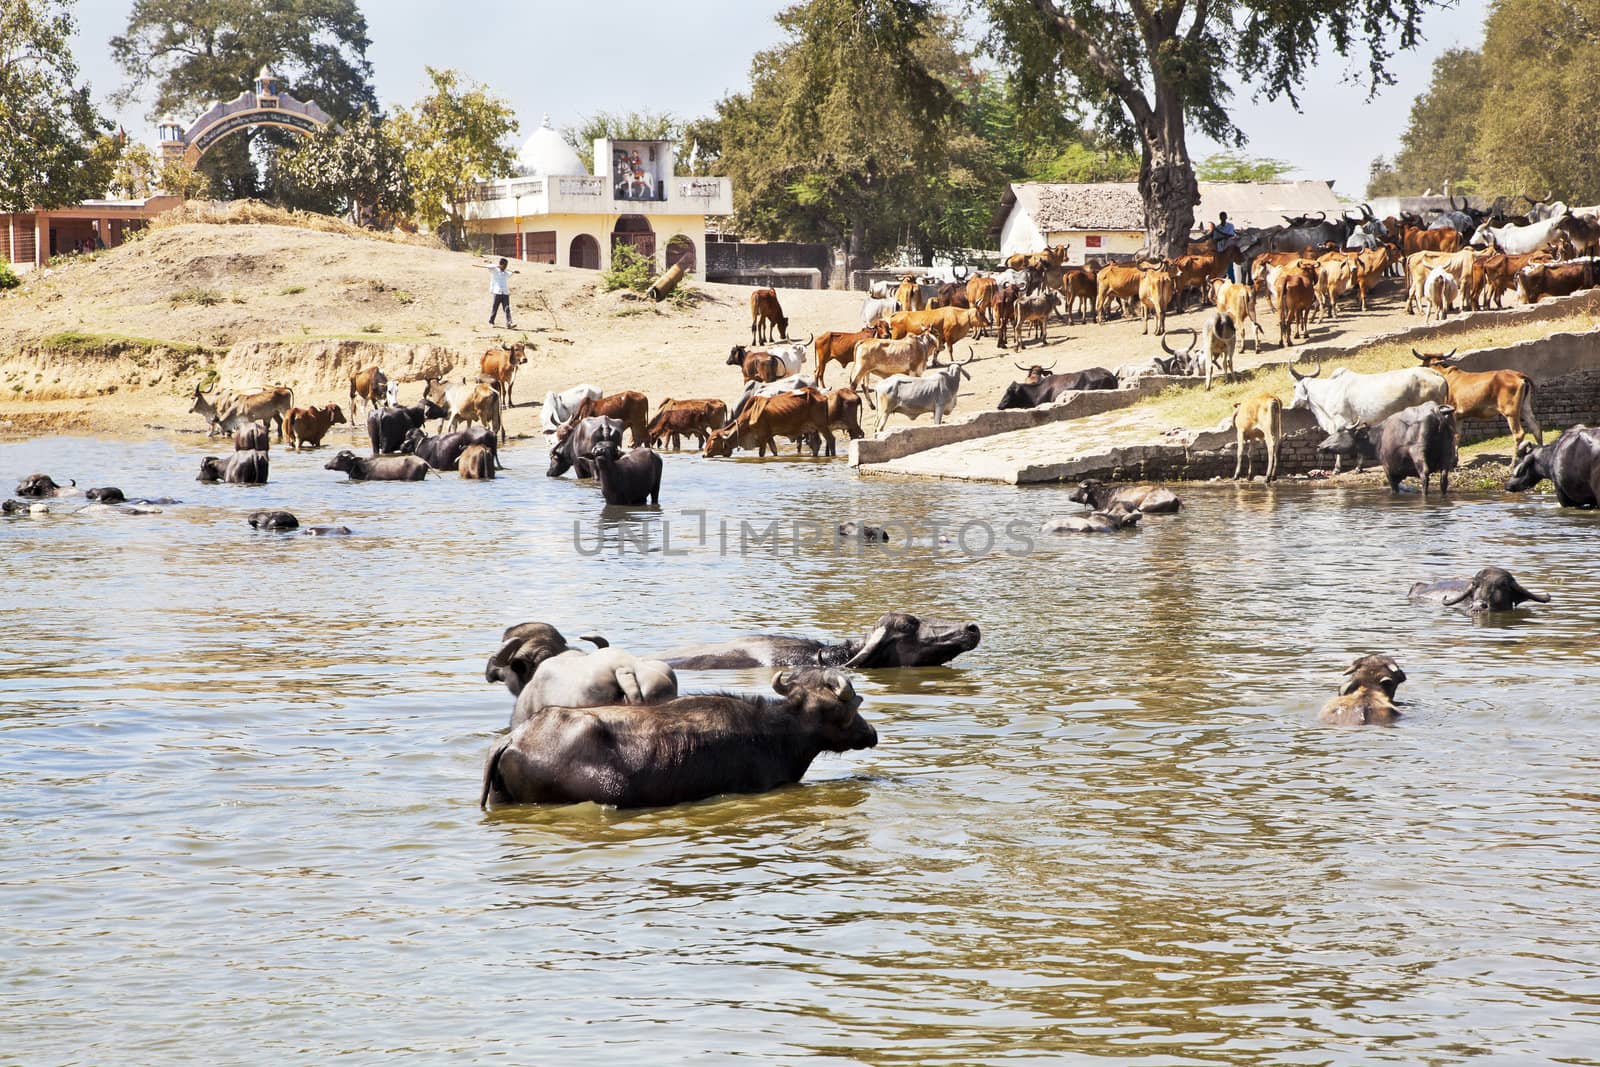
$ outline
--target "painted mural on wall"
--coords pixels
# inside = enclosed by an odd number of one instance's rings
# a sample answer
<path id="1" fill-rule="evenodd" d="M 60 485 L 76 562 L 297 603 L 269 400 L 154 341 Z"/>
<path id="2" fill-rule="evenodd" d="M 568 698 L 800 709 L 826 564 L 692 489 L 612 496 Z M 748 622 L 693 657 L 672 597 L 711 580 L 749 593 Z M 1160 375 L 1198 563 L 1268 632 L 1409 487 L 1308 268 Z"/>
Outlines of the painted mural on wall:
<path id="1" fill-rule="evenodd" d="M 670 175 L 664 174 L 666 154 L 665 145 L 654 142 L 612 142 L 612 180 L 615 200 L 663 200 L 664 180 Z"/>

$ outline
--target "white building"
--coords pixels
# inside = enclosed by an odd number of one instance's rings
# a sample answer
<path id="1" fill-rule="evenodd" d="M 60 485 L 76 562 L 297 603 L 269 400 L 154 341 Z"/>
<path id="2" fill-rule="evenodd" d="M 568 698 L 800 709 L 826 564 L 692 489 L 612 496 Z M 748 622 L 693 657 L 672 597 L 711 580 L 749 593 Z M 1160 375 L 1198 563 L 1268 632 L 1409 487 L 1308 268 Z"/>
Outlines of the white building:
<path id="1" fill-rule="evenodd" d="M 516 259 L 591 269 L 608 269 L 614 247 L 626 243 L 653 260 L 660 269 L 683 260 L 690 272 L 704 272 L 706 217 L 732 214 L 732 181 L 724 177 L 702 178 L 676 175 L 675 143 L 667 140 L 631 141 L 595 140 L 593 174 L 546 118 L 518 153 L 518 176 L 481 183 L 467 216 L 470 232 L 491 235 L 494 254 Z"/>
<path id="2" fill-rule="evenodd" d="M 1038 251 L 1050 245 L 1069 244 L 1069 262 L 1082 263 L 1086 257 L 1129 257 L 1145 245 L 1144 207 L 1136 183 L 1014 183 L 1009 185 L 993 218 L 990 233 L 998 235 L 1001 256 Z M 1199 182 L 1201 200 L 1195 211 L 1196 225 L 1215 222 L 1222 211 L 1240 228 L 1269 226 L 1283 223 L 1283 216 L 1315 215 L 1320 211 L 1335 219 L 1345 207 L 1334 194 L 1330 181 L 1285 181 L 1281 182 Z"/>

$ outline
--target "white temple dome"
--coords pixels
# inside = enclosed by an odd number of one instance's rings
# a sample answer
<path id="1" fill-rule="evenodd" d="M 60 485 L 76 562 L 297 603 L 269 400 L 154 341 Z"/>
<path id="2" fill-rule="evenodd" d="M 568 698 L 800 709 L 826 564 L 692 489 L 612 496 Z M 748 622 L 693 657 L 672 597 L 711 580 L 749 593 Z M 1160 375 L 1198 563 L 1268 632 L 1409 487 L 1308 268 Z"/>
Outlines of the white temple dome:
<path id="1" fill-rule="evenodd" d="M 519 175 L 544 177 L 583 175 L 589 173 L 577 153 L 549 123 L 549 116 L 545 114 L 543 124 L 529 137 L 516 156 Z"/>

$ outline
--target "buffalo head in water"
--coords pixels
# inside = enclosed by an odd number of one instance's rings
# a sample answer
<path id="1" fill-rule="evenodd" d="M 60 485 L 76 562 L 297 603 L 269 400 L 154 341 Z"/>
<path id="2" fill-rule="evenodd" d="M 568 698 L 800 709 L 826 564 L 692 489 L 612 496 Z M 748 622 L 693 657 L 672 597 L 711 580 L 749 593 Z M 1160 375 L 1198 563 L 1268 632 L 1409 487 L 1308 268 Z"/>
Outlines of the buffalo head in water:
<path id="1" fill-rule="evenodd" d="M 1529 600 L 1547 604 L 1551 599 L 1550 594 L 1526 590 L 1509 571 L 1496 567 L 1481 569 L 1471 580 L 1456 579 L 1432 583 L 1415 583 L 1408 594 L 1410 599 L 1435 601 L 1446 606 L 1460 607 L 1474 614 L 1509 611 Z"/>
<path id="2" fill-rule="evenodd" d="M 981 634 L 978 624 L 930 618 L 924 619 L 908 613 L 893 612 L 883 615 L 861 645 L 841 666 L 861 669 L 903 667 L 919 667 L 941 665 L 978 646 Z"/>
<path id="3" fill-rule="evenodd" d="M 70 487 L 63 487 L 53 481 L 50 476 L 36 473 L 28 476 L 17 485 L 15 492 L 20 497 L 37 499 L 41 498 L 68 495 L 70 488 L 76 485 L 75 480 L 69 480 Z"/>

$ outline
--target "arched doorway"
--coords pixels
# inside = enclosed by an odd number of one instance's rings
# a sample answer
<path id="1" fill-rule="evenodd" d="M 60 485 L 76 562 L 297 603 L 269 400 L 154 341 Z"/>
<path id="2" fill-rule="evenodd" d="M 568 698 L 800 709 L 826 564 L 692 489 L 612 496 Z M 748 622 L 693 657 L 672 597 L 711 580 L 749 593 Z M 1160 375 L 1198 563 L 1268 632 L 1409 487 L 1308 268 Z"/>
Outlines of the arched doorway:
<path id="1" fill-rule="evenodd" d="M 666 265 L 669 269 L 674 265 L 681 262 L 686 272 L 693 273 L 697 271 L 696 250 L 693 240 L 688 236 L 680 234 L 671 238 L 667 244 L 666 259 Z"/>
<path id="2" fill-rule="evenodd" d="M 600 265 L 600 251 L 598 242 L 592 235 L 580 234 L 571 241 L 569 252 L 569 265 L 577 268 L 598 270 Z"/>
<path id="3" fill-rule="evenodd" d="M 648 219 L 640 215 L 622 215 L 617 220 L 612 235 L 612 244 L 613 254 L 620 245 L 631 245 L 640 256 L 653 262 L 656 250 L 656 239 Z"/>

